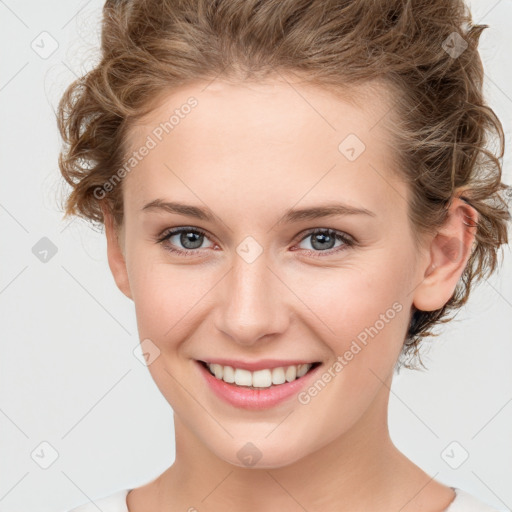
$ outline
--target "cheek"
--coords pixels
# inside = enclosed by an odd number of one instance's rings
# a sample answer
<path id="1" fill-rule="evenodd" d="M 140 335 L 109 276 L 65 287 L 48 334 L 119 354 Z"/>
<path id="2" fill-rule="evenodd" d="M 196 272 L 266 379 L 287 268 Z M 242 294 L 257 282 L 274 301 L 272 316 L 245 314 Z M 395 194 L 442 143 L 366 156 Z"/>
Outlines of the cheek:
<path id="1" fill-rule="evenodd" d="M 139 260 L 133 265 L 130 280 L 136 312 L 138 328 L 141 339 L 150 338 L 158 345 L 165 344 L 167 348 L 172 344 L 172 340 L 180 340 L 188 335 L 191 329 L 199 323 L 198 315 L 203 311 L 208 300 L 208 295 L 220 277 L 205 266 L 202 270 L 198 267 L 173 265 L 159 262 L 143 264 L 143 260 Z"/>
<path id="2" fill-rule="evenodd" d="M 401 348 L 407 327 L 412 299 L 410 293 L 412 287 L 409 274 L 402 272 L 404 268 L 410 269 L 408 257 L 398 261 L 395 255 L 387 256 L 382 251 L 378 256 L 357 265 L 348 263 L 337 269 L 327 269 L 323 278 L 317 273 L 307 279 L 296 279 L 295 282 L 301 282 L 300 287 L 295 289 L 297 294 L 315 315 L 307 312 L 307 318 L 311 318 L 318 335 L 336 356 L 346 354 L 346 361 L 359 360 L 365 367 L 374 363 L 392 365 Z"/>
<path id="3" fill-rule="evenodd" d="M 330 271 L 331 280 L 318 281 L 308 280 L 318 284 L 308 288 L 304 286 L 300 291 L 306 303 L 314 310 L 315 316 L 307 315 L 315 332 L 332 353 L 324 371 L 315 383 L 298 398 L 314 418 L 325 417 L 325 422 L 332 426 L 334 436 L 341 430 L 348 429 L 366 410 L 392 371 L 401 350 L 408 323 L 410 306 L 408 277 L 398 274 L 405 262 L 393 263 L 382 257 L 372 265 L 366 264 L 360 267 L 352 266 Z"/>

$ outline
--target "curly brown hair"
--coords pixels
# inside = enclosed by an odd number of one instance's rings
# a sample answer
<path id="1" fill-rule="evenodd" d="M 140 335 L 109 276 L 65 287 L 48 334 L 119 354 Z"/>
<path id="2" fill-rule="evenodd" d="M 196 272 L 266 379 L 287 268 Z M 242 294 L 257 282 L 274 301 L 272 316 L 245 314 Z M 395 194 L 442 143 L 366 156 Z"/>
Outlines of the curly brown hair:
<path id="1" fill-rule="evenodd" d="M 58 104 L 57 123 L 64 142 L 59 158 L 60 171 L 71 188 L 65 204 L 65 212 L 103 224 L 102 202 L 110 209 L 117 225 L 123 224 L 122 183 L 99 200 L 96 193 L 126 161 L 128 128 L 155 107 L 161 97 L 173 89 L 200 80 L 212 80 L 217 77 L 259 81 L 282 70 L 307 77 L 309 82 L 334 90 L 376 81 L 387 84 L 393 97 L 396 122 L 390 123 L 401 177 L 409 184 L 412 194 L 408 212 L 417 242 L 421 233 L 435 233 L 446 219 L 447 208 L 458 194 L 480 214 L 471 256 L 450 300 L 438 311 L 420 311 L 413 307 L 410 323 L 398 364 L 414 370 L 416 360 L 423 366 L 418 349 L 422 338 L 439 335 L 432 328 L 453 319 L 449 314 L 467 302 L 472 285 L 495 272 L 499 246 L 508 243 L 507 224 L 511 217 L 503 190 L 510 198 L 510 188 L 501 182 L 504 136 L 501 122 L 483 98 L 484 70 L 478 50 L 479 37 L 487 25 L 473 25 L 469 8 L 460 0 L 108 0 L 103 8 L 101 60 L 93 69 L 69 85 Z M 497 141 L 499 146 L 493 150 L 491 143 Z"/>

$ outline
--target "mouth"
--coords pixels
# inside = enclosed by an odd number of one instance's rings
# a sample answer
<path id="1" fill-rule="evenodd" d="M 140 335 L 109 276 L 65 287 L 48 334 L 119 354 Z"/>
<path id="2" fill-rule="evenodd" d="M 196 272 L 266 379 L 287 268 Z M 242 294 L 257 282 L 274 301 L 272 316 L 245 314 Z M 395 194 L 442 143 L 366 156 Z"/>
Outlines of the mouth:
<path id="1" fill-rule="evenodd" d="M 279 387 L 303 378 L 323 363 L 319 362 L 292 364 L 288 364 L 281 366 L 275 366 L 275 362 L 271 367 L 263 368 L 253 371 L 246 368 L 242 368 L 234 366 L 197 360 L 198 363 L 217 379 L 237 387 L 256 390 Z"/>

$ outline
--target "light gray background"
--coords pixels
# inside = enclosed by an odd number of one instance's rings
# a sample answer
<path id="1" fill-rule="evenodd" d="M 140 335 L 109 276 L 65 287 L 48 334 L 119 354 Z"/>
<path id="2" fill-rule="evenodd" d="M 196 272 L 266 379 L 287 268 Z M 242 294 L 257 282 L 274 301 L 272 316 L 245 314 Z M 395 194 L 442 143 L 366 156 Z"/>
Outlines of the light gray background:
<path id="1" fill-rule="evenodd" d="M 61 191 L 57 159 L 60 142 L 53 113 L 62 91 L 76 76 L 91 68 L 96 58 L 102 1 L 28 1 L 0 0 L 0 129 L 2 185 L 0 189 L 1 256 L 0 275 L 1 341 L 0 380 L 0 512 L 21 511 L 58 512 L 124 488 L 136 487 L 153 479 L 172 463 L 175 451 L 171 409 L 154 384 L 147 369 L 132 353 L 138 342 L 133 303 L 118 292 L 107 265 L 104 236 L 79 220 L 62 222 L 58 202 Z M 480 286 L 455 321 L 428 345 L 427 372 L 404 371 L 395 377 L 390 400 L 390 431 L 397 446 L 430 475 L 447 484 L 463 488 L 502 511 L 512 506 L 512 281 L 510 247 L 506 247 L 501 272 Z M 475 20 L 491 25 L 482 36 L 481 49 L 485 64 L 487 100 L 504 122 L 507 138 L 504 181 L 511 183 L 512 72 L 510 64 L 512 0 L 491 1 L 471 1 Z M 31 250 L 42 237 L 48 237 L 59 251 L 43 264 Z M 440 454 L 455 440 L 448 453 L 455 462 L 466 450 L 470 457 L 457 469 L 452 469 Z M 47 31 L 59 46 L 51 56 L 43 58 L 31 48 L 32 41 L 39 53 L 51 50 L 51 39 L 42 32 Z M 39 465 L 51 462 L 52 449 L 40 443 L 48 442 L 59 456 L 46 470 Z"/>

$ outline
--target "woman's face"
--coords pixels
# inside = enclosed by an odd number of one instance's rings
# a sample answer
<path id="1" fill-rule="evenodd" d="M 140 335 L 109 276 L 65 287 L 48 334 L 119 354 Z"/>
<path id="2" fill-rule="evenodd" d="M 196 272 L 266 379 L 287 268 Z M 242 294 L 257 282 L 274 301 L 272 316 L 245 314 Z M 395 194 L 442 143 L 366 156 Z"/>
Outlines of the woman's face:
<path id="1" fill-rule="evenodd" d="M 424 275 L 426 259 L 415 250 L 407 214 L 408 189 L 393 176 L 393 148 L 385 130 L 386 115 L 391 107 L 385 96 L 360 88 L 359 107 L 316 87 L 275 81 L 264 84 L 234 85 L 219 80 L 175 90 L 144 121 L 131 129 L 129 141 L 138 163 L 124 177 L 124 222 L 120 239 L 126 264 L 112 268 L 119 286 L 135 303 L 139 334 L 148 355 L 149 371 L 182 425 L 217 457 L 238 466 L 251 465 L 250 454 L 260 467 L 281 467 L 302 458 L 373 418 L 375 427 L 385 421 L 387 387 L 403 343 L 416 290 Z M 281 362 L 319 362 L 313 373 L 307 373 L 287 398 L 263 405 L 262 399 L 237 404 L 213 390 L 200 363 L 222 359 L 250 363 L 268 360 L 262 367 L 271 369 Z M 330 206 L 340 209 L 335 215 L 290 214 L 289 212 Z M 277 386 L 260 391 L 237 388 L 242 393 L 275 398 Z M 178 213 L 161 203 L 189 205 Z M 342 213 L 342 206 L 371 213 Z M 168 234 L 171 229 L 184 228 L 184 233 Z M 268 374 L 260 371 L 263 382 Z"/>

